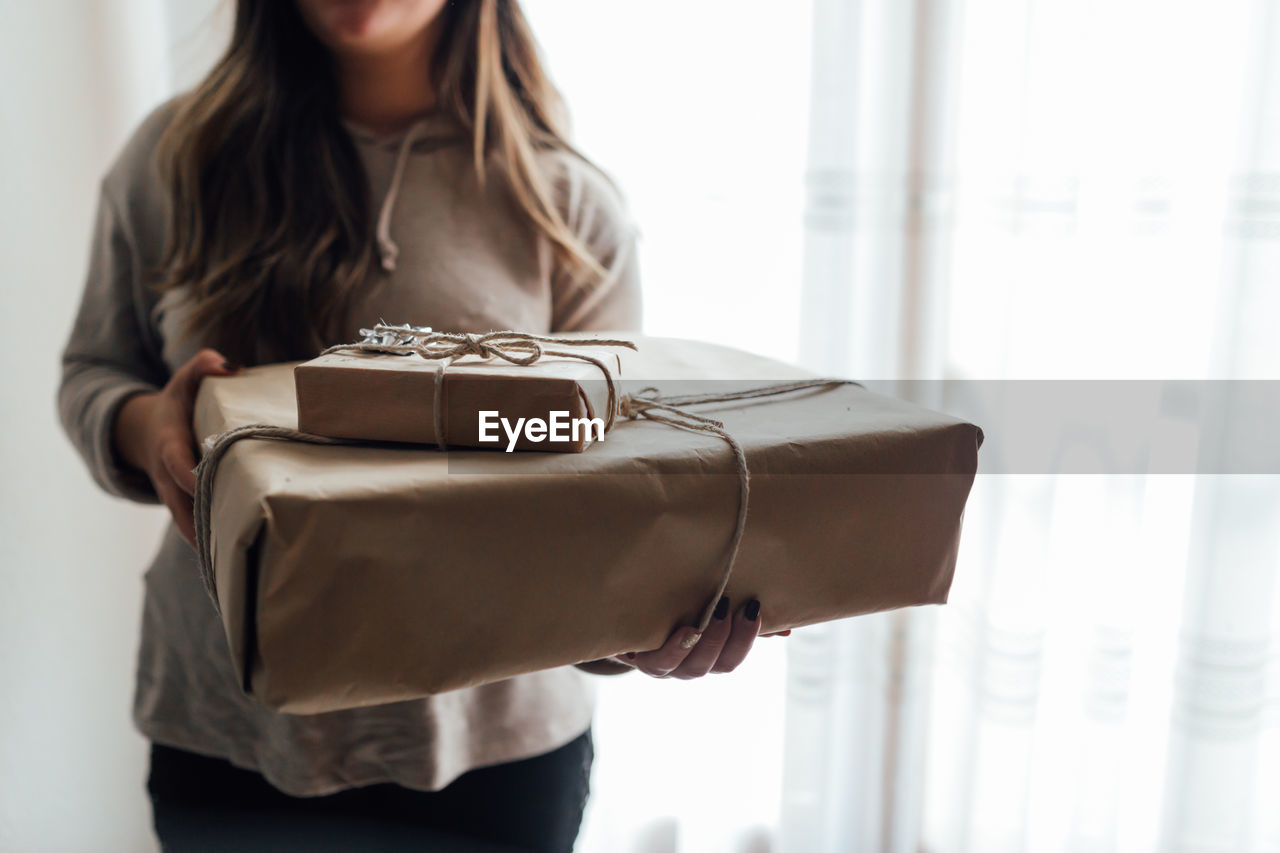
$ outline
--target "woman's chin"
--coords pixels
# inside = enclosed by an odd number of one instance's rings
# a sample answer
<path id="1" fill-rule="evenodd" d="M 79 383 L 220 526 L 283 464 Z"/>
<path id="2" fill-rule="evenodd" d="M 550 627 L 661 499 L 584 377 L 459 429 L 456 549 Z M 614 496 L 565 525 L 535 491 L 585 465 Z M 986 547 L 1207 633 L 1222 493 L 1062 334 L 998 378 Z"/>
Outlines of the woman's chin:
<path id="1" fill-rule="evenodd" d="M 336 53 L 352 55 L 374 55 L 397 49 L 419 37 L 444 4 L 441 0 L 301 0 L 299 6 L 309 26 L 319 39 Z"/>

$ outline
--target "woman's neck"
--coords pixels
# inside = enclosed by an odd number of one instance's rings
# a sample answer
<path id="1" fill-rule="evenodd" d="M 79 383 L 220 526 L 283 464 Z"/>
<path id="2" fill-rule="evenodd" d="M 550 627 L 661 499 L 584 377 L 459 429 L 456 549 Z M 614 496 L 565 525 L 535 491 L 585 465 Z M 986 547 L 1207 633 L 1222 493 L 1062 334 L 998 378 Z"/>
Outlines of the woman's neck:
<path id="1" fill-rule="evenodd" d="M 398 49 L 376 55 L 338 57 L 340 108 L 343 117 L 378 134 L 394 133 L 405 128 L 417 118 L 435 108 L 437 101 L 431 74 L 431 56 L 435 43 L 434 33 L 429 33 L 427 38 L 420 38 Z"/>

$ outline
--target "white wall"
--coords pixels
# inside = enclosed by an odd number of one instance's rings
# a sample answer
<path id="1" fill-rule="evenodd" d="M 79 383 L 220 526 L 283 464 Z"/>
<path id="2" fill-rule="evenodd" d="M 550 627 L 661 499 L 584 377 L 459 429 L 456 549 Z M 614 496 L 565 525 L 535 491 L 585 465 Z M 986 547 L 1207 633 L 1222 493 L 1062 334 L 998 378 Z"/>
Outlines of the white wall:
<path id="1" fill-rule="evenodd" d="M 0 30 L 0 75 L 6 90 L 0 105 L 0 271 L 0 356 L 5 367 L 0 406 L 0 681 L 0 851 L 142 851 L 154 849 L 145 791 L 146 742 L 134 731 L 129 716 L 142 587 L 140 580 L 164 522 L 164 512 L 111 499 L 98 491 L 59 428 L 54 402 L 59 354 L 77 305 L 85 269 L 98 181 L 133 126 L 170 91 L 169 29 L 162 1 L 43 0 L 39 3 L 5 2 Z M 179 54 L 196 63 L 204 38 L 178 45 Z M 189 13 L 197 4 L 170 0 Z"/>

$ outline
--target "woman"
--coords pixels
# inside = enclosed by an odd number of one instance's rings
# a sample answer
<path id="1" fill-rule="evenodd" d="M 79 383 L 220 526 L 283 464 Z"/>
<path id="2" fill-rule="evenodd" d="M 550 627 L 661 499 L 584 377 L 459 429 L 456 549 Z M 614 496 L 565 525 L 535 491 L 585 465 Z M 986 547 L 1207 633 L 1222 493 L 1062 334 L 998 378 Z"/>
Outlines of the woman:
<path id="1" fill-rule="evenodd" d="M 235 681 L 221 626 L 199 583 L 192 548 L 192 403 L 202 377 L 234 373 L 239 365 L 309 357 L 381 318 L 472 331 L 509 328 L 536 332 L 637 328 L 640 296 L 633 232 L 613 185 L 565 142 L 558 99 L 515 0 L 295 0 L 239 0 L 231 47 L 198 89 L 161 107 L 141 125 L 105 178 L 84 299 L 65 354 L 59 402 L 63 423 L 101 486 L 118 496 L 166 505 L 174 519 L 147 576 L 135 706 L 135 723 L 153 743 L 149 786 L 158 833 L 168 850 L 269 845 L 277 832 L 310 849 L 350 849 L 350 830 L 363 850 L 443 832 L 542 850 L 569 850 L 579 829 L 591 760 L 592 685 L 582 671 L 604 674 L 638 669 L 652 676 L 686 678 L 732 669 L 745 658 L 759 626 L 759 602 L 722 602 L 705 636 L 680 627 L 660 649 L 546 671 L 420 700 L 312 716 L 275 714 L 246 696 Z"/>

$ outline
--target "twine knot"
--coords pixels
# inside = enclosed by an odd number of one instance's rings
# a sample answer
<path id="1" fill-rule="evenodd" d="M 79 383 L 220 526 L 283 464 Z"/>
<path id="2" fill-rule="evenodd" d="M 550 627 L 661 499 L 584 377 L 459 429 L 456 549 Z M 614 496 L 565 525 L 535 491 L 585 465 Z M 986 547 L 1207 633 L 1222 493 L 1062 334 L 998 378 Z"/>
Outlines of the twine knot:
<path id="1" fill-rule="evenodd" d="M 653 387 L 647 387 L 630 394 L 622 395 L 618 404 L 618 415 L 626 420 L 634 420 L 643 416 L 645 412 L 661 402 L 661 398 L 657 388 Z"/>
<path id="2" fill-rule="evenodd" d="M 464 333 L 462 342 L 459 342 L 458 348 L 464 352 L 478 356 L 482 358 L 488 358 L 497 353 L 494 349 L 482 341 L 477 335 L 470 333 Z"/>

